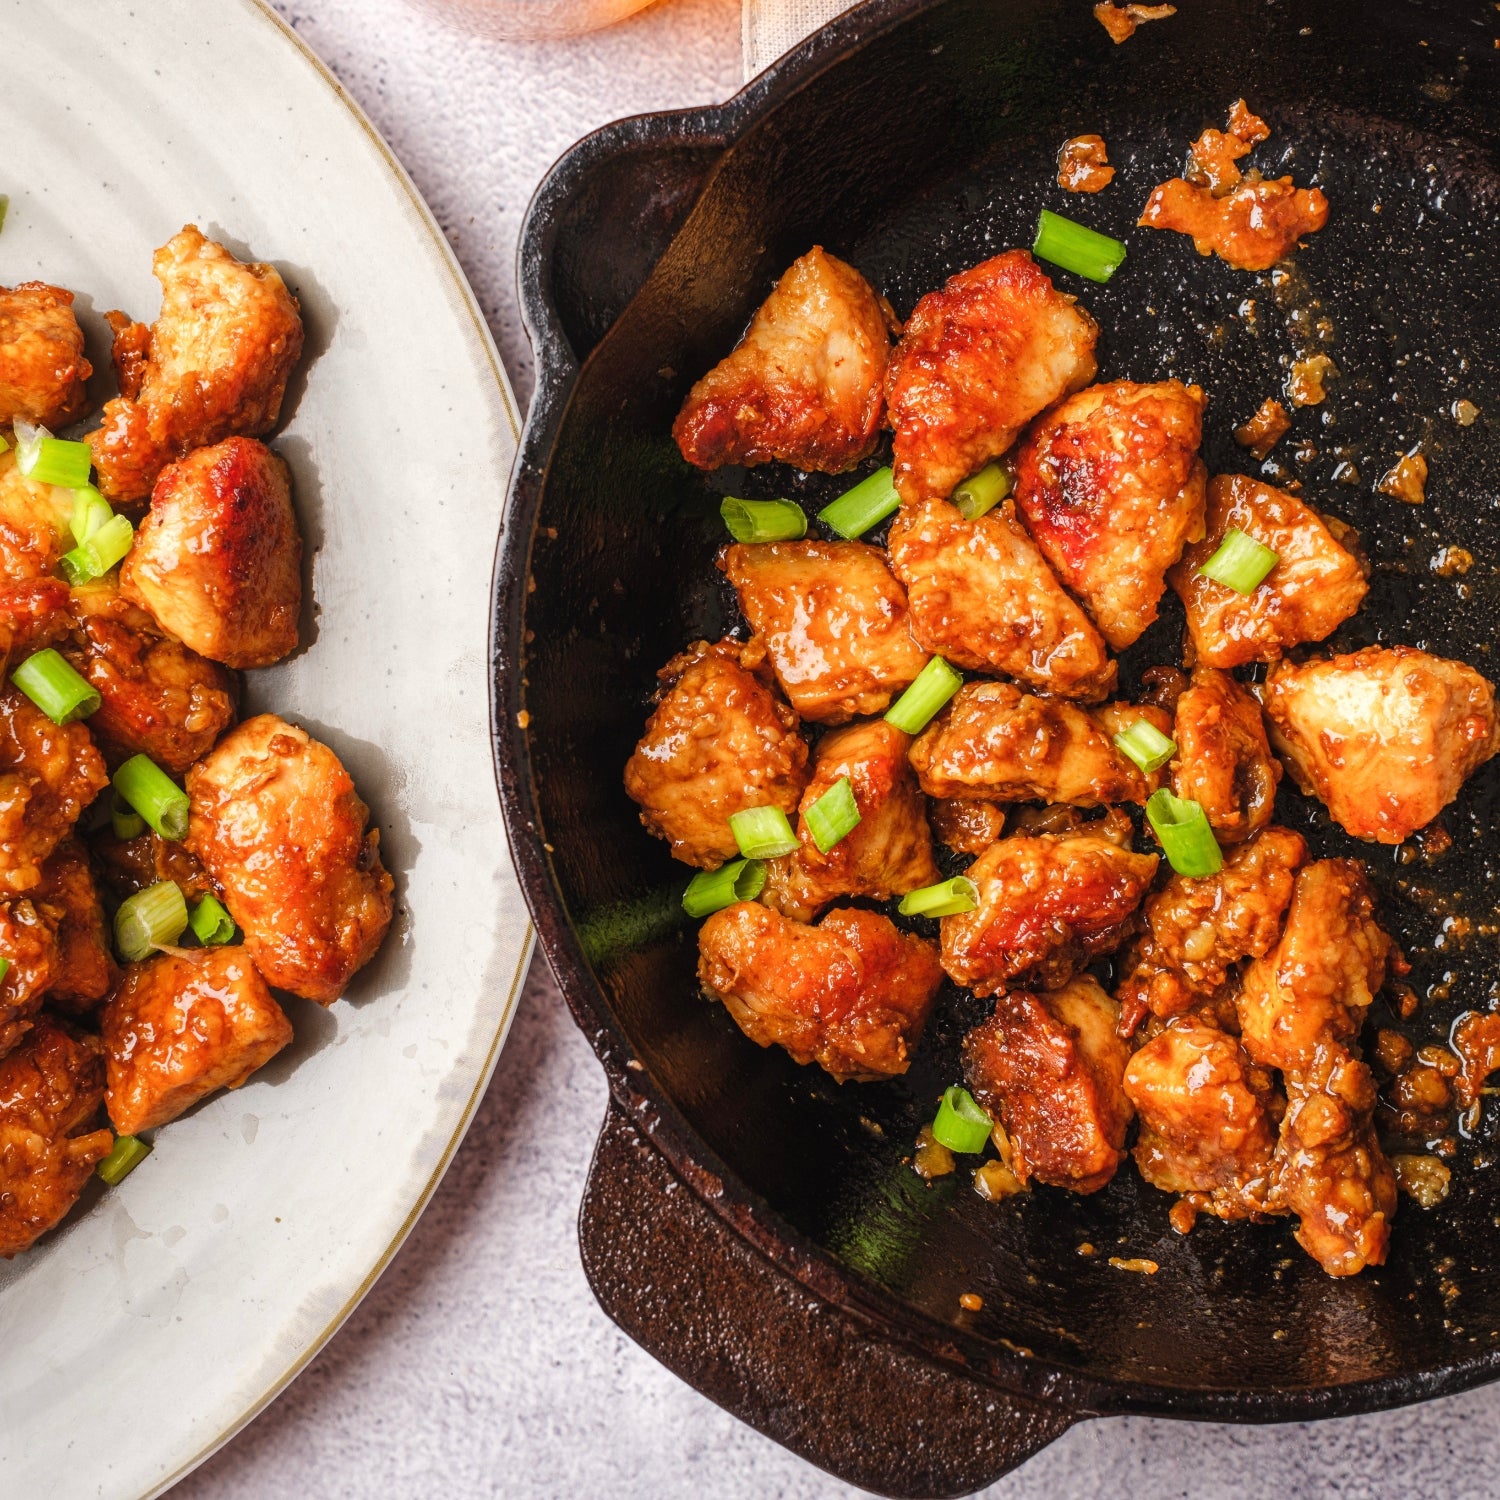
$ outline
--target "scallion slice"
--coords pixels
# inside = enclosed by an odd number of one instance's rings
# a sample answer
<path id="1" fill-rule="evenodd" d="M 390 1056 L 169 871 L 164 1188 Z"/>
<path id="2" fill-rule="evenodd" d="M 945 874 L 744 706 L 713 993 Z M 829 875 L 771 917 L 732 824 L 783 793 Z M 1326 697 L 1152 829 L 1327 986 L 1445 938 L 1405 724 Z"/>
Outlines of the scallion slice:
<path id="1" fill-rule="evenodd" d="M 990 1138 L 994 1123 L 965 1088 L 955 1085 L 945 1090 L 931 1131 L 937 1141 L 951 1150 L 966 1154 L 981 1154 Z"/>
<path id="2" fill-rule="evenodd" d="M 114 513 L 85 540 L 58 560 L 66 580 L 75 586 L 105 575 L 129 553 L 134 539 L 133 527 L 126 517 Z"/>
<path id="3" fill-rule="evenodd" d="M 114 1186 L 120 1182 L 151 1153 L 151 1145 L 137 1136 L 118 1136 L 109 1154 L 96 1165 L 96 1173 L 107 1185 Z"/>
<path id="4" fill-rule="evenodd" d="M 1125 244 L 1073 220 L 1045 209 L 1040 212 L 1037 230 L 1032 249 L 1035 256 L 1097 282 L 1107 282 L 1123 262 L 1127 252 Z"/>
<path id="5" fill-rule="evenodd" d="M 190 804 L 186 792 L 144 754 L 137 754 L 124 762 L 116 771 L 112 779 L 115 790 L 126 803 L 142 816 L 155 832 L 167 839 L 179 841 L 187 834 Z"/>
<path id="6" fill-rule="evenodd" d="M 173 881 L 163 880 L 137 892 L 121 903 L 115 916 L 114 933 L 117 949 L 126 962 L 136 962 L 165 945 L 175 945 L 188 925 L 188 911 L 182 891 Z"/>
<path id="7" fill-rule="evenodd" d="M 57 439 L 39 427 L 32 429 L 26 439 L 21 438 L 21 423 L 15 428 L 18 440 L 16 464 L 20 474 L 34 481 L 72 489 L 88 484 L 92 465 L 92 451 L 87 443 Z"/>
<path id="8" fill-rule="evenodd" d="M 1174 871 L 1186 877 L 1200 878 L 1216 874 L 1222 866 L 1222 855 L 1204 809 L 1195 800 L 1179 798 L 1163 787 L 1151 795 L 1146 804 L 1147 817 Z"/>
<path id="9" fill-rule="evenodd" d="M 819 512 L 818 519 L 845 539 L 856 539 L 884 520 L 898 508 L 900 501 L 894 486 L 892 470 L 887 466 L 874 472 Z"/>
<path id="10" fill-rule="evenodd" d="M 965 519 L 974 520 L 984 515 L 1012 492 L 1013 479 L 1009 471 L 998 462 L 992 462 L 958 485 L 950 498 Z"/>
<path id="11" fill-rule="evenodd" d="M 2 435 L 0 435 L 0 455 L 10 450 L 10 442 Z"/>
<path id="12" fill-rule="evenodd" d="M 76 544 L 82 545 L 113 517 L 114 511 L 96 487 L 90 484 L 74 489 L 74 502 L 70 526 Z"/>
<path id="13" fill-rule="evenodd" d="M 1176 743 L 1147 719 L 1141 718 L 1113 736 L 1113 744 L 1145 774 L 1150 775 L 1166 764 L 1177 751 Z"/>
<path id="14" fill-rule="evenodd" d="M 942 658 L 934 655 L 884 717 L 886 721 L 905 733 L 917 735 L 954 695 L 963 684 L 963 677 Z"/>
<path id="15" fill-rule="evenodd" d="M 10 961 L 6 958 L 0 956 L 0 983 L 3 983 L 4 979 L 10 968 Z"/>
<path id="16" fill-rule="evenodd" d="M 14 669 L 11 680 L 44 713 L 56 724 L 64 725 L 92 714 L 98 710 L 102 702 L 99 692 L 70 665 L 55 648 L 47 647 L 35 653 Z"/>
<path id="17" fill-rule="evenodd" d="M 758 501 L 726 497 L 720 505 L 721 516 L 734 541 L 751 544 L 802 539 L 807 533 L 807 517 L 801 507 L 792 502 L 781 499 Z"/>
<path id="18" fill-rule="evenodd" d="M 979 891 L 974 882 L 961 874 L 945 881 L 907 893 L 902 899 L 898 909 L 900 914 L 910 916 L 940 917 L 963 914 L 975 910 L 979 904 Z"/>
<path id="19" fill-rule="evenodd" d="M 1231 527 L 1226 532 L 1220 545 L 1213 554 L 1199 569 L 1199 573 L 1244 595 L 1252 594 L 1277 564 L 1279 554 L 1240 529 Z"/>
<path id="20" fill-rule="evenodd" d="M 189 918 L 189 928 L 204 946 L 216 946 L 228 943 L 235 934 L 235 922 L 226 909 L 212 894 L 204 896 L 192 909 Z"/>
<path id="21" fill-rule="evenodd" d="M 682 899 L 683 910 L 692 918 L 703 918 L 736 902 L 754 900 L 764 887 L 766 880 L 765 866 L 759 859 L 741 859 L 727 864 L 714 871 L 701 871 L 690 881 Z"/>
<path id="22" fill-rule="evenodd" d="M 123 800 L 118 793 L 111 793 L 111 826 L 115 838 L 123 843 L 138 837 L 146 831 L 147 826 L 145 820 L 127 804 Z"/>
<path id="23" fill-rule="evenodd" d="M 770 859 L 793 852 L 801 845 L 783 810 L 773 806 L 761 806 L 740 811 L 730 816 L 729 822 L 741 854 L 752 860 Z"/>
<path id="24" fill-rule="evenodd" d="M 854 829 L 862 820 L 849 776 L 844 776 L 818 798 L 804 813 L 807 828 L 819 850 L 826 854 Z"/>

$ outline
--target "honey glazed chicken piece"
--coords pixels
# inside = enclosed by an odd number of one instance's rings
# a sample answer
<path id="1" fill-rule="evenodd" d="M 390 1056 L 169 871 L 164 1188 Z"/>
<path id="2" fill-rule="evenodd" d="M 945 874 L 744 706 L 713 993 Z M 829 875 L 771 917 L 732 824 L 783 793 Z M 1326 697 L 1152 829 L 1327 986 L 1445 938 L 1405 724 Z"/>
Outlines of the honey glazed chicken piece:
<path id="1" fill-rule="evenodd" d="M 194 449 L 218 443 L 229 436 L 262 436 L 277 423 L 287 379 L 302 350 L 303 331 L 298 304 L 272 265 L 242 262 L 190 224 L 154 253 L 153 271 L 163 290 L 158 320 L 149 329 L 117 312 L 107 315 L 115 336 L 113 357 L 122 394 L 104 405 L 101 428 L 89 435 L 100 491 L 116 503 L 146 500 L 161 469 Z"/>
<path id="2" fill-rule="evenodd" d="M 963 1045 L 964 1074 L 970 1091 L 990 1116 L 1001 1121 L 1010 1138 L 1013 1169 L 1024 1187 L 1032 1179 L 1083 1194 L 1095 1192 L 1108 1184 L 1125 1155 L 1125 1140 L 1133 1111 L 1123 1083 L 1129 1052 L 1116 1033 L 1117 1012 L 1113 1000 L 1086 975 L 1045 996 L 1018 990 L 998 998 L 993 1016 L 968 1034 Z"/>
<path id="3" fill-rule="evenodd" d="M 676 859 L 711 870 L 738 856 L 738 846 L 728 821 L 731 814 L 754 806 L 774 806 L 792 815 L 808 779 L 807 747 L 798 730 L 797 717 L 762 679 L 764 648 L 727 639 L 713 646 L 704 641 L 672 660 L 659 675 L 665 689 L 625 770 L 625 790 L 641 808 L 640 821 L 652 834 L 667 840 Z"/>
<path id="4" fill-rule="evenodd" d="M 787 269 L 732 353 L 694 385 L 674 424 L 673 435 L 685 459 L 700 469 L 781 460 L 805 471 L 840 473 L 867 457 L 876 445 L 884 409 L 883 386 L 890 348 L 889 309 L 856 269 L 816 246 Z"/>
<path id="5" fill-rule="evenodd" d="M 108 1129 L 90 1129 L 104 1095 L 104 1064 L 98 1041 L 44 1015 L 21 1046 L 0 1059 L 0 1258 L 9 1258 L 29 1248 L 42 1235 L 57 1226 L 74 1205 L 96 1166 L 112 1149 L 114 1138 Z"/>
<path id="6" fill-rule="evenodd" d="M 732 544 L 722 550 L 717 564 L 736 589 L 741 609 L 765 648 L 782 689 L 802 719 L 829 724 L 841 724 L 856 716 L 881 713 L 914 679 L 928 660 L 909 629 L 908 600 L 879 549 L 863 543 L 807 541 L 750 545 Z"/>
<path id="7" fill-rule="evenodd" d="M 302 540 L 291 502 L 287 465 L 255 439 L 235 437 L 194 452 L 163 470 L 153 489 L 150 510 L 136 532 L 135 543 L 119 569 L 120 594 L 147 611 L 164 632 L 204 658 L 235 668 L 267 667 L 288 655 L 297 647 L 301 601 Z"/>
<path id="8" fill-rule="evenodd" d="M 853 724 L 827 734 L 819 743 L 813 775 L 801 799 L 798 831 L 803 844 L 797 851 L 768 862 L 761 901 L 789 916 L 806 922 L 838 896 L 866 896 L 882 900 L 936 883 L 943 877 L 934 862 L 924 800 L 907 757 L 911 737 L 882 720 Z M 818 848 L 806 819 L 809 807 L 847 776 L 861 821 L 825 854 Z"/>
<path id="9" fill-rule="evenodd" d="M 985 850 L 1001 836 L 1005 826 L 1005 813 L 997 804 L 966 798 L 930 799 L 928 806 L 929 823 L 935 838 L 951 850 L 978 855 Z"/>
<path id="10" fill-rule="evenodd" d="M 1086 385 L 1095 375 L 1096 322 L 1069 297 L 1059 293 L 1026 250 L 1014 249 L 962 272 L 919 300 L 892 355 L 886 381 L 886 399 L 894 435 L 893 483 L 905 503 L 947 499 L 957 484 L 1011 447 L 1026 423 L 1059 398 Z"/>
<path id="11" fill-rule="evenodd" d="M 1500 749 L 1493 685 L 1470 666 L 1405 647 L 1368 647 L 1352 654 L 1273 667 L 1260 691 L 1273 742 L 1302 791 L 1322 799 L 1335 821 L 1354 837 L 1395 845 L 1431 822 L 1457 797 L 1466 778 Z"/>
<path id="12" fill-rule="evenodd" d="M 170 880 L 177 884 L 189 903 L 196 903 L 206 895 L 215 894 L 213 884 L 200 862 L 178 841 L 165 839 L 149 830 L 130 840 L 119 840 L 107 824 L 89 838 L 90 847 L 97 862 L 101 880 L 116 899 L 122 901 L 140 890 L 164 880 Z"/>
<path id="13" fill-rule="evenodd" d="M 43 282 L 27 282 L 10 289 L 0 286 L 0 427 L 11 427 L 18 419 L 52 428 L 64 426 L 83 416 L 87 406 L 85 384 L 93 369 L 84 354 L 84 340 L 72 307 L 74 294 Z"/>
<path id="14" fill-rule="evenodd" d="M 721 1000 L 746 1036 L 763 1047 L 780 1044 L 798 1064 L 816 1062 L 837 1080 L 890 1078 L 906 1072 L 943 977 L 933 944 L 900 930 L 888 918 L 862 909 L 835 908 L 815 927 L 798 923 L 756 902 L 736 903 L 710 916 L 700 931 L 698 976 L 709 996 Z"/>
<path id="15" fill-rule="evenodd" d="M 0 953 L 7 958 L 7 968 L 0 982 L 0 1057 L 20 1045 L 31 1031 L 58 967 L 56 914 L 25 897 L 0 900 Z"/>
<path id="16" fill-rule="evenodd" d="M 103 999 L 119 978 L 112 952 L 109 928 L 85 847 L 71 838 L 59 846 L 42 867 L 43 881 L 31 895 L 38 913 L 55 928 L 53 959 L 47 990 L 47 1005 L 73 1016 L 88 1015 Z"/>
<path id="17" fill-rule="evenodd" d="M 1117 670 L 1098 631 L 1052 573 L 1044 558 L 1021 526 L 1009 501 L 971 522 L 946 500 L 936 500 L 903 507 L 891 524 L 888 545 L 891 567 L 906 588 L 913 634 L 922 647 L 970 670 L 1005 674 L 1041 691 L 1086 701 L 1101 701 L 1115 685 Z"/>
<path id="18" fill-rule="evenodd" d="M 1201 805 L 1220 844 L 1240 842 L 1266 826 L 1271 820 L 1281 767 L 1272 755 L 1258 701 L 1227 673 L 1201 665 L 1194 670 L 1189 688 L 1176 701 L 1173 735 L 1177 748 L 1172 774 L 1174 793 Z"/>
<path id="19" fill-rule="evenodd" d="M 1012 835 L 993 844 L 964 872 L 979 890 L 979 905 L 973 912 L 941 918 L 942 965 L 952 979 L 983 998 L 1022 983 L 1041 988 L 1058 988 L 1094 957 L 1116 950 L 1125 936 L 1158 867 L 1158 856 L 1137 854 L 1108 837 L 1087 831 L 1069 835 Z"/>
<path id="20" fill-rule="evenodd" d="M 1198 456 L 1206 398 L 1200 388 L 1174 380 L 1146 385 L 1123 381 L 1091 386 L 1062 401 L 1034 422 L 1016 452 L 1015 500 L 1029 532 L 1062 583 L 1080 600 L 1110 646 L 1118 652 L 1135 642 L 1155 619 L 1169 568 L 1176 563 L 1185 545 L 1203 536 L 1206 471 Z"/>
<path id="21" fill-rule="evenodd" d="M 69 526 L 72 509 L 72 492 L 20 474 L 15 444 L 0 454 L 0 587 L 44 579 L 65 588 L 59 580 L 51 578 L 62 555 L 75 545 Z"/>
<path id="22" fill-rule="evenodd" d="M 128 967 L 102 1013 L 101 1037 L 106 1053 L 107 1108 L 114 1129 L 122 1135 L 134 1135 L 174 1120 L 203 1098 L 221 1088 L 237 1088 L 293 1039 L 292 1027 L 242 946 L 215 946 L 172 954 L 162 953 Z"/>
<path id="23" fill-rule="evenodd" d="M 1209 482 L 1204 539 L 1190 546 L 1168 576 L 1186 608 L 1188 629 L 1197 661 L 1223 670 L 1256 661 L 1273 662 L 1292 646 L 1322 640 L 1357 611 L 1368 589 L 1363 566 L 1345 544 L 1356 541 L 1352 530 L 1319 514 L 1293 496 L 1243 475 L 1217 476 Z M 1242 594 L 1199 573 L 1233 527 L 1277 553 L 1276 565 L 1250 595 Z"/>
<path id="24" fill-rule="evenodd" d="M 61 641 L 68 635 L 73 623 L 70 611 L 70 590 L 60 579 L 47 578 L 15 583 L 0 583 L 0 656 L 9 661 L 18 662 L 43 647 Z"/>
<path id="25" fill-rule="evenodd" d="M 245 953 L 268 983 L 320 1004 L 330 1004 L 342 994 L 355 973 L 375 955 L 391 922 L 393 881 L 380 862 L 378 830 L 367 828 L 369 813 L 335 752 L 273 714 L 260 714 L 238 725 L 186 775 L 191 807 L 187 849 L 200 860 L 222 892 L 224 903 L 244 935 Z"/>

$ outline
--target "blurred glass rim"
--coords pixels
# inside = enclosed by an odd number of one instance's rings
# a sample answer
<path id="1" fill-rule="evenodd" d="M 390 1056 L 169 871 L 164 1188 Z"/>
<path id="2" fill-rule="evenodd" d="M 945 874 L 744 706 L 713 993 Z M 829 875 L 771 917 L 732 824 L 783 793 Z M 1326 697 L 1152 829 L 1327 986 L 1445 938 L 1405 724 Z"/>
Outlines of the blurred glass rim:
<path id="1" fill-rule="evenodd" d="M 607 27 L 644 9 L 654 0 L 409 0 L 414 5 L 433 14 L 457 29 L 494 40 L 543 40 L 574 36 Z"/>

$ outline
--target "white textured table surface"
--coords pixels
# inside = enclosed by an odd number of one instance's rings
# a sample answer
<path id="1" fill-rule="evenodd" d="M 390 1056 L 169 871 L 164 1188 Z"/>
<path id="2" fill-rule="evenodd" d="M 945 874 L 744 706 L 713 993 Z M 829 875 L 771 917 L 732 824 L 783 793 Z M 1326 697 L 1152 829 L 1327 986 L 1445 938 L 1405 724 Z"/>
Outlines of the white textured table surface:
<path id="1" fill-rule="evenodd" d="M 805 1500 L 855 1494 L 743 1427 L 676 1380 L 616 1330 L 595 1307 L 579 1266 L 574 1223 L 593 1131 L 606 1105 L 602 1076 L 539 960 L 489 1094 L 445 1182 L 394 1264 L 340 1334 L 273 1408 L 172 1493 L 173 1500 L 430 1500 L 510 1499 Z M 740 0 L 667 0 L 615 29 L 574 42 L 523 45 L 476 42 L 401 0 L 281 0 L 280 9 L 330 65 L 389 140 L 430 202 L 474 285 L 523 405 L 531 389 L 531 363 L 515 304 L 514 241 L 530 191 L 552 160 L 583 131 L 625 113 L 719 100 L 739 86 Z M 1005 1500 L 1095 1500 L 1096 1496 L 1209 1497 L 1492 1497 L 1500 1495 L 1500 1387 L 1399 1413 L 1298 1428 L 1241 1429 L 1132 1420 L 1082 1425 L 989 1493 Z"/>

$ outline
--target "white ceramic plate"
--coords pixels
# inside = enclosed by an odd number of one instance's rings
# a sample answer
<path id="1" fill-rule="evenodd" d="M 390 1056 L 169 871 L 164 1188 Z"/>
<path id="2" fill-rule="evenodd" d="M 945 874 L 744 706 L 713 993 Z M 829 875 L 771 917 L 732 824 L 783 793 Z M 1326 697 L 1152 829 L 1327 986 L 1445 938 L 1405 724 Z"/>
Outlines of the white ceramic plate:
<path id="1" fill-rule="evenodd" d="M 134 1499 L 160 1491 L 230 1436 L 294 1376 L 368 1290 L 426 1203 L 470 1119 L 505 1034 L 530 948 L 531 928 L 511 871 L 492 776 L 487 724 L 487 627 L 492 556 L 519 422 L 489 335 L 441 235 L 386 148 L 328 74 L 270 11 L 251 0 L 1 0 L 0 189 L 11 201 L 0 242 L 0 284 L 40 277 L 74 289 L 95 366 L 109 369 L 102 313 L 117 306 L 149 321 L 159 306 L 150 253 L 190 220 L 234 249 L 276 263 L 301 300 L 309 338 L 275 446 L 289 461 L 312 564 L 317 636 L 294 661 L 251 677 L 249 709 L 272 706 L 336 748 L 372 808 L 397 885 L 398 918 L 383 952 L 332 1010 L 291 1002 L 297 1042 L 250 1081 L 157 1133 L 155 1154 L 115 1191 L 91 1191 L 65 1227 L 0 1270 L 0 1495 L 10 1500 Z"/>

